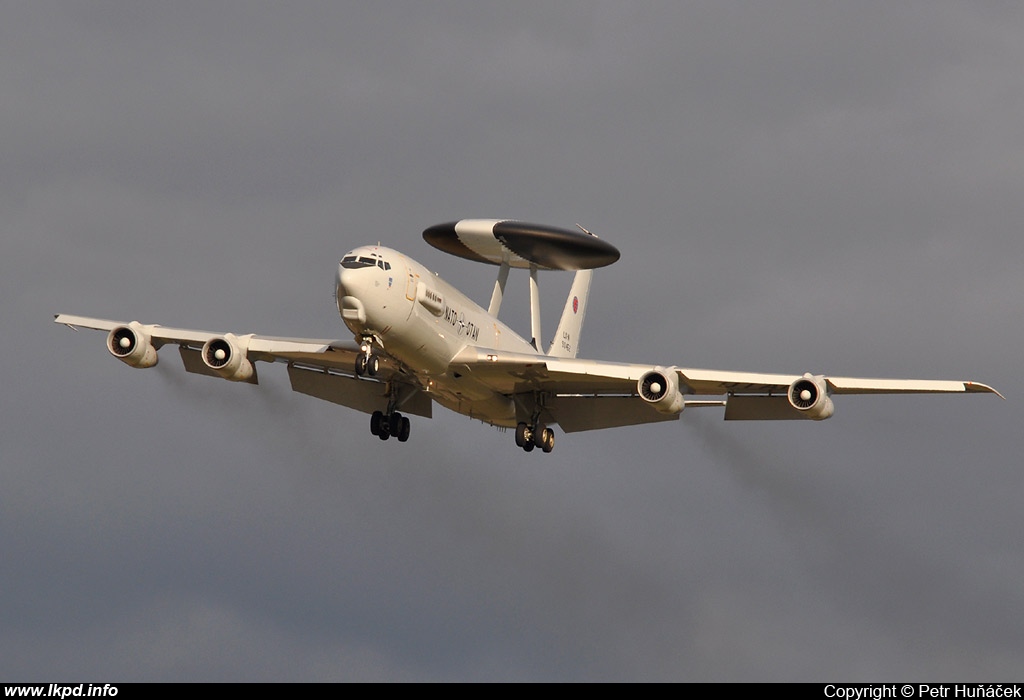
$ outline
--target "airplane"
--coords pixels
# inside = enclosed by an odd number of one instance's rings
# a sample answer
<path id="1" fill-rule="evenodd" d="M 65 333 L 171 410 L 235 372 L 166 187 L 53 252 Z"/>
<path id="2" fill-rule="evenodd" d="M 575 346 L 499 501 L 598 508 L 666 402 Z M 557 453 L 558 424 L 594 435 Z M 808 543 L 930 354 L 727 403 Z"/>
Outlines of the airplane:
<path id="1" fill-rule="evenodd" d="M 579 226 L 579 231 L 504 219 L 464 219 L 428 227 L 422 237 L 437 249 L 463 258 L 498 266 L 498 276 L 486 310 L 419 263 L 396 250 L 376 245 L 357 247 L 340 258 L 335 274 L 335 299 L 338 312 L 353 339 L 311 339 L 200 331 L 63 314 L 55 315 L 55 323 L 106 331 L 108 352 L 133 368 L 153 368 L 162 345 L 177 344 L 186 372 L 258 384 L 257 362 L 285 363 L 292 390 L 369 414 L 370 432 L 379 439 L 406 442 L 411 435 L 408 414 L 430 418 L 434 403 L 503 430 L 514 430 L 515 444 L 525 451 L 553 452 L 556 424 L 566 433 L 678 420 L 685 408 L 724 407 L 724 420 L 825 420 L 834 414 L 834 394 L 963 393 L 1000 393 L 988 385 L 969 381 L 882 379 L 726 371 L 581 359 L 577 355 L 594 270 L 615 263 L 621 255 L 614 246 Z M 557 327 L 547 350 L 542 350 L 538 273 L 544 269 L 576 272 Z M 529 341 L 498 319 L 510 269 L 529 270 L 531 333 Z"/>

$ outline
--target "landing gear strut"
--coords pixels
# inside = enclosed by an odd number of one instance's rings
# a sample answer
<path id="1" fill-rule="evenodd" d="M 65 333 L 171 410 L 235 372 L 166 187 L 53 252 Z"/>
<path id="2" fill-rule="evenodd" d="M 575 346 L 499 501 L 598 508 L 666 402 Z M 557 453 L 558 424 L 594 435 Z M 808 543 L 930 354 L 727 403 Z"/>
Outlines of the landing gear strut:
<path id="1" fill-rule="evenodd" d="M 380 411 L 373 411 L 370 422 L 370 430 L 372 434 L 385 441 L 392 437 L 396 437 L 399 442 L 405 442 L 409 439 L 411 428 L 410 420 L 397 411 L 387 414 Z"/>
<path id="2" fill-rule="evenodd" d="M 386 409 L 373 411 L 370 420 L 370 433 L 384 441 L 394 437 L 400 442 L 408 442 L 411 430 L 410 420 L 396 409 L 420 390 L 412 385 L 400 382 L 393 376 L 385 385 L 385 393 L 388 399 Z M 373 339 L 364 338 L 361 349 L 362 353 L 356 358 L 356 370 L 358 375 L 362 371 L 372 376 L 379 371 L 379 356 L 371 351 Z"/>
<path id="3" fill-rule="evenodd" d="M 536 447 L 540 447 L 544 453 L 549 453 L 553 451 L 555 438 L 554 431 L 542 424 L 538 424 L 531 426 L 524 422 L 520 422 L 516 427 L 515 436 L 516 445 L 527 452 L 533 451 Z"/>

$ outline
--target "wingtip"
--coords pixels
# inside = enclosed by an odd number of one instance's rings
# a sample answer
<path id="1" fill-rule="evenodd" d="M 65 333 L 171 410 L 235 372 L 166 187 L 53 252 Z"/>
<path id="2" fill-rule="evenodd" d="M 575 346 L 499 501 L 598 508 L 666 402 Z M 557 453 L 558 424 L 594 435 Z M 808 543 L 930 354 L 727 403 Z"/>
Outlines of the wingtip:
<path id="1" fill-rule="evenodd" d="M 63 325 L 76 331 L 79 329 L 69 322 L 67 315 L 60 313 L 56 313 L 58 314 L 54 314 L 54 322 Z"/>
<path id="2" fill-rule="evenodd" d="M 991 393 L 996 395 L 1001 399 L 1006 400 L 1004 396 L 996 389 L 988 385 L 976 382 L 965 382 L 965 392 Z"/>

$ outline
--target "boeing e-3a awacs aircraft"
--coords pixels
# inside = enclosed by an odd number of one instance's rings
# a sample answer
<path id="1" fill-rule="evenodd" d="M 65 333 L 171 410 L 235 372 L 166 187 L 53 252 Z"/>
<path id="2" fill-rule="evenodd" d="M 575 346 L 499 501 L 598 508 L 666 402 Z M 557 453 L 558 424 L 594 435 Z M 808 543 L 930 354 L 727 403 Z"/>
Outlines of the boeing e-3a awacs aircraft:
<path id="1" fill-rule="evenodd" d="M 507 220 L 469 219 L 428 227 L 422 236 L 435 247 L 461 257 L 500 267 L 488 309 L 480 307 L 451 285 L 398 251 L 378 246 L 358 247 L 342 257 L 336 272 L 336 307 L 355 340 L 307 339 L 199 331 L 60 314 L 55 317 L 57 323 L 106 331 L 108 352 L 132 367 L 154 367 L 162 345 L 177 344 L 186 371 L 241 382 L 257 383 L 256 362 L 285 362 L 293 390 L 370 414 L 370 431 L 384 441 L 393 436 L 404 443 L 410 436 L 409 414 L 431 418 L 432 402 L 499 428 L 515 428 L 515 444 L 526 451 L 554 449 L 555 423 L 566 433 L 679 419 L 685 407 L 723 406 L 726 420 L 826 419 L 834 415 L 833 394 L 860 394 L 998 392 L 983 384 L 967 381 L 877 379 L 723 371 L 578 359 L 577 352 L 593 270 L 619 260 L 619 250 L 583 229 L 576 231 Z M 538 270 L 575 270 L 575 277 L 548 351 L 542 352 Z M 511 267 L 530 270 L 531 340 L 524 339 L 497 318 Z"/>

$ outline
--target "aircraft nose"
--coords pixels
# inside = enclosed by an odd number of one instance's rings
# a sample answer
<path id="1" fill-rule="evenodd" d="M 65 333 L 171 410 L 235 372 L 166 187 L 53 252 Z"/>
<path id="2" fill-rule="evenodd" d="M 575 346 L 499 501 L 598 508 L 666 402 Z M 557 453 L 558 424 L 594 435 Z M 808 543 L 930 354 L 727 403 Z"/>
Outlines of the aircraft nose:
<path id="1" fill-rule="evenodd" d="M 359 270 L 347 269 L 339 265 L 337 278 L 338 296 L 359 296 L 361 288 Z"/>
<path id="2" fill-rule="evenodd" d="M 354 331 L 360 330 L 366 324 L 366 312 L 363 303 L 360 299 L 360 291 L 362 286 L 358 270 L 345 269 L 339 265 L 337 280 L 336 299 L 339 312 L 347 325 Z"/>

